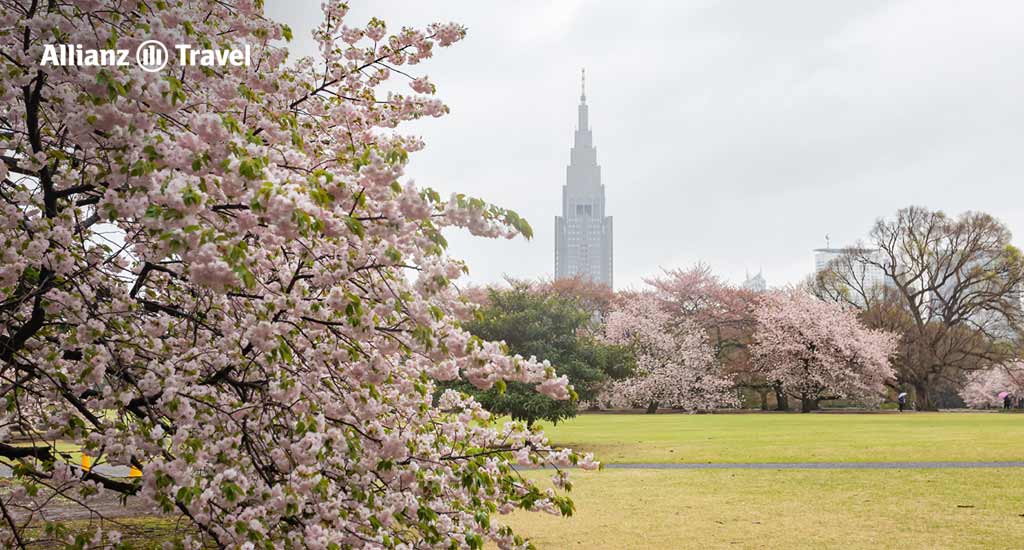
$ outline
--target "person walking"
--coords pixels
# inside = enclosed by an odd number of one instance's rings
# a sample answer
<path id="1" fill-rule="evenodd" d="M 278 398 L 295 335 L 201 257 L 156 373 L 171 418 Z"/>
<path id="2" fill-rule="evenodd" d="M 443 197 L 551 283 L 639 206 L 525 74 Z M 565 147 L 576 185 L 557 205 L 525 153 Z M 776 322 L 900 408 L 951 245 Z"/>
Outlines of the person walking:
<path id="1" fill-rule="evenodd" d="M 1007 393 L 1004 397 L 1003 400 L 1004 409 L 1007 410 L 1011 408 L 1012 398 L 1011 400 L 1011 395 Z"/>
<path id="2" fill-rule="evenodd" d="M 898 407 L 900 414 L 904 411 L 906 404 L 907 392 L 902 392 L 898 394 Z"/>

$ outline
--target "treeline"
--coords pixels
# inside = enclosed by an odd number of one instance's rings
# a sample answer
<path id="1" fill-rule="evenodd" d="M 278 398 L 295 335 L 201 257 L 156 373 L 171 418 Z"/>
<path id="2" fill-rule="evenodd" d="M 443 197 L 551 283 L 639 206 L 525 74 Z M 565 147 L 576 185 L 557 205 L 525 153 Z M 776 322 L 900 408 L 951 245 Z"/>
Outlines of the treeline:
<path id="1" fill-rule="evenodd" d="M 539 419 L 557 421 L 573 416 L 581 408 L 643 408 L 652 413 L 663 407 L 702 413 L 726 407 L 813 411 L 826 399 L 872 408 L 906 391 L 920 411 L 936 409 L 936 396 L 978 407 L 1002 405 L 1005 397 L 1024 395 L 1024 364 L 1020 363 L 1020 339 L 1022 262 L 1005 225 L 983 213 L 966 213 L 956 218 L 914 207 L 877 222 L 867 241 L 843 250 L 823 269 L 798 286 L 759 292 L 727 283 L 703 263 L 687 269 L 666 270 L 645 280 L 641 290 L 617 292 L 582 279 L 550 281 L 508 280 L 505 285 L 465 291 L 468 300 L 482 304 L 468 330 L 483 339 L 503 341 L 511 353 L 544 360 L 574 385 L 576 396 L 571 402 L 555 401 L 514 383 L 478 391 L 471 382 L 460 382 L 457 388 L 472 394 L 489 410 L 531 423 Z"/>
<path id="2" fill-rule="evenodd" d="M 984 212 L 966 212 L 956 217 L 919 207 L 909 207 L 876 222 L 865 241 L 847 249 L 806 283 L 809 290 L 822 299 L 843 303 L 854 310 L 866 326 L 891 332 L 900 338 L 893 362 L 895 375 L 892 386 L 911 392 L 917 409 L 934 410 L 942 400 L 954 404 L 959 396 L 970 406 L 986 406 L 1004 398 L 1000 393 L 1019 395 L 1024 377 L 1020 375 L 1023 267 L 1021 251 L 1011 243 L 1012 234 L 1004 223 Z"/>

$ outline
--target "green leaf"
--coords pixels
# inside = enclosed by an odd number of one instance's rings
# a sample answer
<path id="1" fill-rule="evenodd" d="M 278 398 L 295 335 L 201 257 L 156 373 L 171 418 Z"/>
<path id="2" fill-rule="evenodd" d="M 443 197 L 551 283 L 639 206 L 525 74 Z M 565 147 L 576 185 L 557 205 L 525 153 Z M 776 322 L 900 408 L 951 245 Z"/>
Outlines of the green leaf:
<path id="1" fill-rule="evenodd" d="M 345 221 L 346 225 L 351 232 L 362 238 L 365 236 L 365 229 L 361 221 L 351 216 L 346 216 Z"/>

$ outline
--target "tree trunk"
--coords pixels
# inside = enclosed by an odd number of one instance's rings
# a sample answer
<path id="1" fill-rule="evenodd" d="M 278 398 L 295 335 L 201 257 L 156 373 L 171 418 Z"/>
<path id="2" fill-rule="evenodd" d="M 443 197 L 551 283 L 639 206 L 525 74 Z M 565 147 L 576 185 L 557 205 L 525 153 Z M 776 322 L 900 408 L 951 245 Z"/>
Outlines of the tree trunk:
<path id="1" fill-rule="evenodd" d="M 769 410 L 768 401 L 768 394 L 770 390 L 764 387 L 758 387 L 757 391 L 760 397 L 761 402 L 760 404 L 760 408 L 763 412 Z M 1024 401 L 1021 402 L 1024 403 Z"/>
<path id="2" fill-rule="evenodd" d="M 815 398 L 803 397 L 801 399 L 801 413 L 808 413 L 819 409 L 819 400 Z"/>
<path id="3" fill-rule="evenodd" d="M 914 405 L 916 410 L 921 411 L 933 411 L 937 409 L 932 402 L 930 396 L 928 385 L 926 382 L 913 382 L 914 392 Z"/>
<path id="4" fill-rule="evenodd" d="M 657 412 L 659 404 L 657 401 L 652 401 L 648 406 L 646 410 L 646 414 L 654 414 Z"/>
<path id="5" fill-rule="evenodd" d="M 773 386 L 775 392 L 776 398 L 776 411 L 789 411 L 788 397 L 783 390 L 781 384 L 777 384 Z"/>

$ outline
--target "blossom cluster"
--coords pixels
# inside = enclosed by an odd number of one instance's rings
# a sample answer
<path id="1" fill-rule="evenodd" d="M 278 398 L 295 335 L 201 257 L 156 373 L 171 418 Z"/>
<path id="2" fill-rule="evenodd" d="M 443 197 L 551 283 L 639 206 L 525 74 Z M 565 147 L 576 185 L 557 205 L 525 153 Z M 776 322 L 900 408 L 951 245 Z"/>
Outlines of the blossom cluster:
<path id="1" fill-rule="evenodd" d="M 737 404 L 732 381 L 721 373 L 704 331 L 691 321 L 675 319 L 666 311 L 661 300 L 652 293 L 639 293 L 626 297 L 610 312 L 605 329 L 605 338 L 611 343 L 627 346 L 633 350 L 636 361 L 635 375 L 612 383 L 599 400 L 618 407 L 647 406 L 651 405 L 678 408 L 693 412 L 707 411 L 719 407 Z"/>
<path id="2" fill-rule="evenodd" d="M 752 350 L 755 365 L 769 381 L 782 387 L 788 393 L 804 400 L 816 400 L 828 398 L 851 398 L 869 401 L 880 400 L 886 382 L 895 378 L 889 359 L 895 354 L 898 337 L 885 331 L 868 329 L 860 321 L 853 310 L 837 303 L 823 301 L 799 289 L 769 292 L 761 298 L 755 312 L 758 323 Z"/>
<path id="3" fill-rule="evenodd" d="M 1008 364 L 999 365 L 973 372 L 967 375 L 967 383 L 959 390 L 959 394 L 968 407 L 977 408 L 1002 407 L 1004 403 L 1003 398 L 1008 394 L 1014 399 L 1019 399 L 1024 396 L 1024 362 L 1013 362 Z"/>

